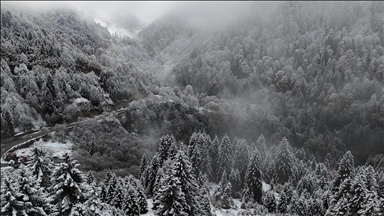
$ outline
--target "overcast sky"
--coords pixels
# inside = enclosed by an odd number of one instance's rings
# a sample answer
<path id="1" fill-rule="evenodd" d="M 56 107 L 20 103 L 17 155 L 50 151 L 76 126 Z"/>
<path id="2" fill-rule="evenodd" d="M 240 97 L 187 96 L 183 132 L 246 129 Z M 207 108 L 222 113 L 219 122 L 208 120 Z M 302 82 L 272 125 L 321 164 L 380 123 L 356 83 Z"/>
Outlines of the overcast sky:
<path id="1" fill-rule="evenodd" d="M 108 22 L 108 29 L 113 32 L 113 27 L 119 34 L 125 34 L 118 29 L 122 26 L 116 26 L 116 19 L 122 20 L 122 17 L 133 19 L 136 17 L 142 26 L 146 26 L 156 19 L 167 13 L 177 11 L 180 15 L 184 16 L 193 23 L 203 25 L 215 25 L 222 24 L 252 10 L 257 11 L 260 5 L 267 4 L 264 2 L 257 2 L 255 7 L 255 2 L 246 2 L 235 1 L 231 2 L 225 1 L 222 2 L 218 1 L 209 2 L 205 1 L 190 2 L 192 1 L 125 1 L 97 1 L 93 2 L 89 1 L 68 1 L 64 2 L 56 1 L 35 1 L 31 2 L 27 1 L 12 1 L 14 2 L 1 1 L 1 6 L 6 5 L 24 7 L 32 10 L 45 9 L 49 9 L 53 7 L 58 7 L 67 6 L 76 8 L 93 17 L 96 21 L 105 26 Z"/>

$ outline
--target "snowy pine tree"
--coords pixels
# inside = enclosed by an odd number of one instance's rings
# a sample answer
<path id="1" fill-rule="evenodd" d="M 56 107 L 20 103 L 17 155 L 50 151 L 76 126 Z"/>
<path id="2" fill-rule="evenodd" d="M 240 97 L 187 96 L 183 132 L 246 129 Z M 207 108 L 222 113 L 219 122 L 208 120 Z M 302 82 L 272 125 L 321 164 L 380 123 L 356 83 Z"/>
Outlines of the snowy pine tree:
<path id="1" fill-rule="evenodd" d="M 174 162 L 172 165 L 172 172 L 174 176 L 178 178 L 180 182 L 181 191 L 184 195 L 186 199 L 187 206 L 186 211 L 189 215 L 198 215 L 202 213 L 200 202 L 198 199 L 200 195 L 198 189 L 197 181 L 192 171 L 192 167 L 191 163 L 188 158 L 182 150 L 178 150 L 178 151 L 175 157 Z"/>
<path id="2" fill-rule="evenodd" d="M 149 164 L 146 154 L 142 154 L 144 155 L 142 156 L 139 170 L 139 179 L 143 179 L 141 178 L 145 176 L 144 172 L 145 173 L 146 172 L 149 166 Z"/>
<path id="3" fill-rule="evenodd" d="M 214 200 L 214 205 L 218 207 L 218 208 L 229 209 L 234 205 L 234 203 L 232 197 L 230 196 L 232 188 L 231 184 L 228 180 L 228 178 L 226 172 L 224 171 L 222 175 L 221 179 L 218 186 L 214 192 L 213 196 Z"/>
<path id="4" fill-rule="evenodd" d="M 46 193 L 45 189 L 40 187 L 38 182 L 34 179 L 29 170 L 24 167 L 19 171 L 18 181 L 19 187 L 18 185 L 18 190 L 19 196 L 23 195 L 23 200 L 27 201 L 32 205 L 24 205 L 27 207 L 26 212 L 30 215 L 45 215 L 49 213 L 50 209 L 48 194 Z"/>
<path id="5" fill-rule="evenodd" d="M 246 173 L 247 168 L 249 161 L 249 153 L 248 146 L 247 142 L 243 139 L 238 139 L 235 146 L 234 157 L 234 168 L 238 169 L 238 171 L 240 176 L 240 180 L 243 181 Z"/>
<path id="6" fill-rule="evenodd" d="M 193 168 L 193 172 L 197 175 L 201 172 L 204 174 L 206 173 L 209 177 L 211 174 L 211 159 L 209 151 L 209 147 L 211 142 L 210 138 L 207 134 L 203 133 L 193 133 L 190 139 L 188 149 L 188 156 L 190 159 Z"/>
<path id="7" fill-rule="evenodd" d="M 132 189 L 128 189 L 128 191 L 125 191 L 123 197 L 124 195 L 124 200 L 122 203 L 122 208 L 126 215 L 132 216 L 136 216 L 140 215 L 140 206 L 138 205 L 135 193 L 136 192 Z"/>
<path id="8" fill-rule="evenodd" d="M 42 216 L 43 215 L 47 215 L 41 207 L 34 208 L 33 204 L 29 200 L 28 195 L 24 194 L 19 191 L 20 187 L 18 183 L 7 177 L 1 182 L 1 212 L 0 210 L 1 215 L 39 215 L 40 212 Z"/>
<path id="9" fill-rule="evenodd" d="M 261 203 L 262 193 L 261 172 L 261 162 L 259 156 L 259 154 L 255 153 L 254 153 L 248 165 L 245 180 L 245 182 L 248 188 L 253 194 L 253 199 L 258 202 Z"/>
<path id="10" fill-rule="evenodd" d="M 220 181 L 220 177 L 217 172 L 219 167 L 218 163 L 218 159 L 220 143 L 220 142 L 218 138 L 216 134 L 213 140 L 209 149 L 209 150 L 211 161 L 211 169 L 212 171 L 210 179 L 215 182 L 217 183 Z"/>
<path id="11" fill-rule="evenodd" d="M 227 134 L 225 134 L 220 144 L 218 158 L 217 157 L 218 163 L 217 174 L 218 176 L 222 176 L 223 172 L 230 173 L 232 164 L 232 144 Z"/>
<path id="12" fill-rule="evenodd" d="M 84 179 L 83 175 L 80 170 L 76 169 L 79 164 L 72 160 L 68 159 L 59 165 L 54 171 L 52 177 L 52 186 L 48 189 L 51 191 L 52 203 L 54 206 L 54 215 L 68 215 L 73 212 L 73 208 L 77 203 L 81 203 L 85 201 L 86 190 L 83 186 Z"/>
<path id="13" fill-rule="evenodd" d="M 269 213 L 275 213 L 277 209 L 277 201 L 274 193 L 275 193 L 274 191 L 270 190 L 263 196 L 263 203 L 266 208 L 267 208 Z"/>
<path id="14" fill-rule="evenodd" d="M 168 159 L 168 155 L 170 147 L 174 144 L 176 143 L 176 141 L 173 135 L 165 135 L 161 137 L 159 146 L 158 150 L 159 166 L 161 167 L 166 160 Z"/>
<path id="15" fill-rule="evenodd" d="M 187 205 L 186 198 L 184 194 L 181 189 L 181 183 L 179 179 L 173 172 L 172 167 L 165 167 L 165 170 L 160 181 L 160 188 L 156 192 L 154 196 L 154 208 L 156 215 L 173 216 L 179 215 L 182 216 L 189 216 L 188 211 L 190 206 Z"/>
<path id="16" fill-rule="evenodd" d="M 242 183 L 238 169 L 236 169 L 232 168 L 229 177 L 229 182 L 230 182 L 232 186 L 232 190 L 230 194 L 233 198 L 240 198 L 241 195 Z"/>
<path id="17" fill-rule="evenodd" d="M 293 178 L 295 171 L 294 157 L 287 139 L 284 137 L 277 148 L 276 157 L 274 161 L 274 167 L 276 171 L 278 181 L 282 183 L 286 182 L 291 178 Z"/>
<path id="18" fill-rule="evenodd" d="M 161 168 L 159 160 L 159 156 L 156 154 L 155 154 L 152 159 L 151 163 L 148 169 L 145 173 L 146 176 L 142 177 L 147 180 L 144 181 L 145 185 L 144 185 L 146 193 L 147 196 L 150 197 L 153 195 L 154 189 L 156 182 L 158 170 Z"/>
<path id="19" fill-rule="evenodd" d="M 52 173 L 53 168 L 53 163 L 47 156 L 46 158 L 46 153 L 41 149 L 37 148 L 33 148 L 33 153 L 32 160 L 28 161 L 28 166 L 30 166 L 32 170 L 32 175 L 35 176 L 35 177 L 42 187 L 49 187 L 51 183 L 50 181 L 50 177 Z"/>

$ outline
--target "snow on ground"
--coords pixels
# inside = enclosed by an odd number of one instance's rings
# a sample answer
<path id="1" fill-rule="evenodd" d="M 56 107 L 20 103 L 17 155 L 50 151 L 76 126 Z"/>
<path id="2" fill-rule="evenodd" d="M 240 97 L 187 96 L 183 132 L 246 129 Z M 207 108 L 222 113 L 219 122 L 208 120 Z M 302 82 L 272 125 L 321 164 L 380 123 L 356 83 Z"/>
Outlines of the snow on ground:
<path id="1" fill-rule="evenodd" d="M 153 200 L 151 199 L 147 199 L 148 208 L 148 212 L 144 214 L 142 214 L 140 215 L 147 216 L 155 216 L 155 214 L 153 210 L 152 211 L 153 204 Z"/>
<path id="2" fill-rule="evenodd" d="M 271 186 L 263 181 L 262 182 L 262 191 L 265 192 L 269 191 L 271 187 L 269 187 Z"/>
<path id="3" fill-rule="evenodd" d="M 17 150 L 15 152 L 17 156 L 24 156 L 28 157 L 33 155 L 33 151 L 34 147 L 40 148 L 46 152 L 48 157 L 52 158 L 56 158 L 63 159 L 65 154 L 71 155 L 72 147 L 72 143 L 66 142 L 68 143 L 62 143 L 50 141 L 46 141 L 38 140 L 32 145 L 30 147 Z"/>
<path id="4" fill-rule="evenodd" d="M 86 103 L 90 101 L 85 98 L 81 98 L 83 97 L 74 99 L 74 103 L 78 104 L 81 103 Z"/>

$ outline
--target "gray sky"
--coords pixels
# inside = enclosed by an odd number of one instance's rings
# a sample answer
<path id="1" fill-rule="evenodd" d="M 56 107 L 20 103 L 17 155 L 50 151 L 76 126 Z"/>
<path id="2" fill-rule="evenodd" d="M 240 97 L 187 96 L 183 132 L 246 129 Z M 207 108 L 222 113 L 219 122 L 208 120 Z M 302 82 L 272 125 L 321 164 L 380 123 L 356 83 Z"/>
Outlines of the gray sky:
<path id="1" fill-rule="evenodd" d="M 169 12 L 176 12 L 187 19 L 193 24 L 205 26 L 209 25 L 214 26 L 225 24 L 243 14 L 249 12 L 262 12 L 261 7 L 267 3 L 263 2 L 247 2 L 234 1 L 230 2 L 226 1 L 221 2 L 217 1 L 210 2 L 206 1 L 199 1 L 195 2 L 191 1 L 113 1 L 97 1 L 93 2 L 89 1 L 67 1 L 63 2 L 57 1 L 12 1 L 14 2 L 1 1 L 1 5 L 7 5 L 27 8 L 31 10 L 48 9 L 58 7 L 67 6 L 76 8 L 91 16 L 98 22 L 109 29 L 110 32 L 116 32 L 119 34 L 127 34 L 133 36 L 126 32 L 121 25 L 130 25 L 125 20 L 135 20 L 141 23 L 141 27 L 146 26 L 156 19 Z M 142 28 L 133 30 L 136 32 Z"/>

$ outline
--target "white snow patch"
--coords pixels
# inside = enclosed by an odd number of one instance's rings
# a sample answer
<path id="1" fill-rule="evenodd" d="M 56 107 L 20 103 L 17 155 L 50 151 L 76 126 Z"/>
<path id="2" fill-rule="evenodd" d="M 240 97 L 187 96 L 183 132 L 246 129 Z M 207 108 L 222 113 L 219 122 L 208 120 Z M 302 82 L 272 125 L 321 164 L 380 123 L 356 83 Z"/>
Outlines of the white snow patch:
<path id="1" fill-rule="evenodd" d="M 81 98 L 83 97 L 74 99 L 74 103 L 78 104 L 81 103 L 86 103 L 90 101 L 85 98 Z"/>
<path id="2" fill-rule="evenodd" d="M 241 208 L 241 204 L 242 204 L 241 200 L 237 199 L 233 199 L 235 205 L 239 210 Z"/>
<path id="3" fill-rule="evenodd" d="M 41 149 L 45 151 L 47 156 L 53 158 L 55 158 L 64 159 L 64 155 L 69 154 L 67 155 L 71 155 L 72 149 L 72 143 L 68 142 L 66 143 L 62 143 L 50 141 L 44 141 L 40 140 L 38 141 L 37 141 L 32 145 L 29 148 L 25 148 L 17 150 L 15 152 L 17 156 L 23 156 L 28 157 L 33 155 L 33 151 L 34 147 L 40 148 Z"/>
<path id="4" fill-rule="evenodd" d="M 152 211 L 153 204 L 153 200 L 151 199 L 147 199 L 148 208 L 148 212 L 144 214 L 142 214 L 140 215 L 147 216 L 155 216 L 155 214 L 153 210 Z"/>
<path id="5" fill-rule="evenodd" d="M 269 191 L 271 187 L 271 186 L 263 181 L 262 184 L 262 191 L 265 192 Z"/>

